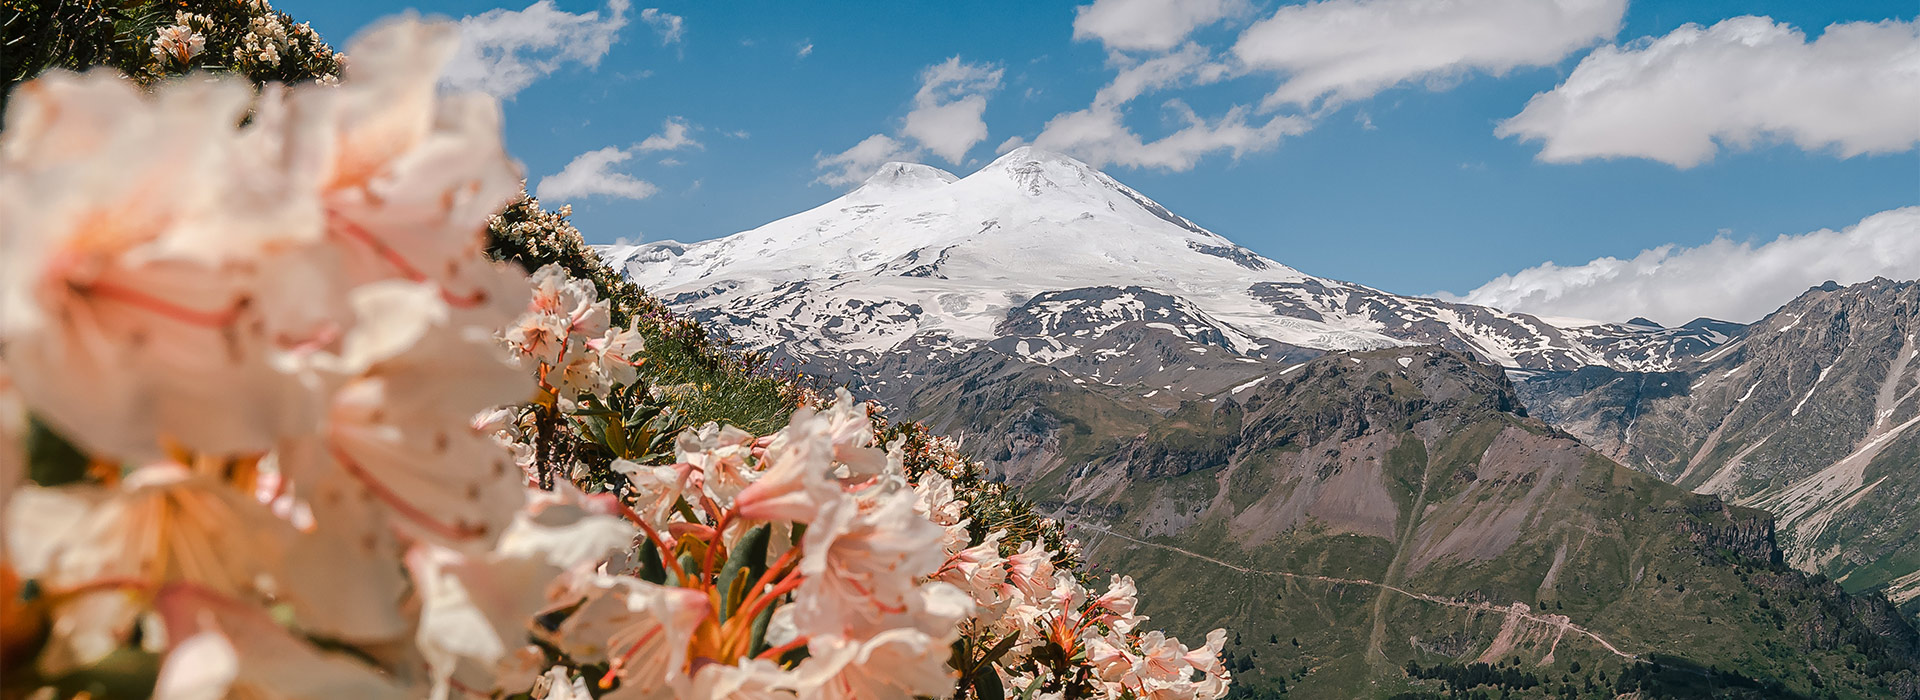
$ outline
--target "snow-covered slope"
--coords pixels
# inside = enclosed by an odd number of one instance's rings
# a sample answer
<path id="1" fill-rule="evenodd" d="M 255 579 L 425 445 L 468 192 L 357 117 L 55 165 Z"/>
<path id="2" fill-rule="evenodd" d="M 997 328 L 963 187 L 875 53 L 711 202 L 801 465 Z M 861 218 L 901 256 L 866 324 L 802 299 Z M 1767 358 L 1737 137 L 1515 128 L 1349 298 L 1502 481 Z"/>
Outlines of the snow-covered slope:
<path id="1" fill-rule="evenodd" d="M 1123 324 L 1157 324 L 1173 334 L 1241 357 L 1276 357 L 1306 350 L 1350 350 L 1433 343 L 1468 351 L 1510 368 L 1553 371 L 1611 362 L 1606 351 L 1537 317 L 1396 294 L 1308 275 L 1246 249 L 1175 214 L 1130 188 L 1070 157 L 1020 147 L 963 179 L 926 165 L 890 163 L 852 192 L 815 209 L 724 238 L 693 244 L 666 242 L 602 248 L 602 255 L 670 304 L 724 328 L 747 347 L 773 348 L 798 357 L 875 357 L 920 336 L 943 336 L 948 342 L 988 344 L 1008 336 L 1035 340 L 1004 344 L 1009 352 L 1045 365 L 1080 355 L 1095 341 Z"/>

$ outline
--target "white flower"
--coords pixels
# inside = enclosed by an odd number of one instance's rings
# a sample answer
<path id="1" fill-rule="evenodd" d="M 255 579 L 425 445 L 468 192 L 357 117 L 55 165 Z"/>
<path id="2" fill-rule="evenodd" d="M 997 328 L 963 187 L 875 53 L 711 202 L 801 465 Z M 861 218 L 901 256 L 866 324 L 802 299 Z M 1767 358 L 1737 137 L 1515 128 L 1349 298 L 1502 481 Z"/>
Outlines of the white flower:
<path id="1" fill-rule="evenodd" d="M 474 94 L 442 94 L 437 87 L 437 77 L 458 46 L 458 34 L 452 24 L 389 23 L 364 35 L 351 46 L 354 57 L 339 86 L 303 88 L 294 96 L 305 127 L 299 133 L 300 151 L 323 155 L 319 180 L 329 236 L 346 260 L 343 268 L 355 283 L 391 278 L 434 282 L 452 300 L 464 306 L 489 303 L 485 289 L 468 278 L 476 268 L 488 266 L 481 253 L 486 221 L 519 191 L 519 176 L 502 148 L 499 107 L 490 97 Z"/>
<path id="2" fill-rule="evenodd" d="M 159 458 L 162 438 L 195 450 L 224 454 L 266 450 L 279 435 L 311 430 L 319 408 L 313 392 L 280 368 L 288 336 L 300 337 L 306 329 L 285 328 L 261 300 L 291 296 L 277 288 L 313 282 L 312 276 L 266 269 L 309 264 L 306 257 L 284 254 L 318 241 L 317 200 L 294 192 L 275 198 L 230 196 L 248 190 L 248 159 L 237 154 L 242 140 L 235 129 L 253 92 L 242 80 L 170 83 L 149 98 L 127 81 L 98 72 L 84 76 L 55 72 L 20 88 L 10 106 L 8 127 L 0 136 L 0 246 L 0 334 L 21 393 L 43 419 L 92 454 L 144 461 Z M 336 290 L 303 288 L 306 297 L 330 298 Z"/>
<path id="3" fill-rule="evenodd" d="M 183 23 L 159 29 L 150 51 L 154 58 L 163 63 L 175 63 L 184 66 L 205 49 L 205 37 Z"/>
<path id="4" fill-rule="evenodd" d="M 950 651 L 947 642 L 914 628 L 890 629 L 863 641 L 837 636 L 812 637 L 808 645 L 810 656 L 798 669 L 800 697 L 809 700 L 902 700 L 923 696 L 945 696 L 952 692 L 957 674 L 946 665 Z"/>
<path id="5" fill-rule="evenodd" d="M 796 594 L 795 622 L 804 635 L 839 634 L 864 638 L 886 628 L 905 625 L 922 611 L 924 600 L 918 581 L 936 571 L 946 558 L 940 544 L 942 529 L 913 513 L 914 495 L 906 489 L 882 485 L 858 496 L 843 496 L 830 502 L 811 523 L 805 535 L 799 571 L 806 577 Z M 937 627 L 924 630 L 938 638 L 946 633 Z"/>
<path id="6" fill-rule="evenodd" d="M 32 488 L 21 494 L 8 514 L 9 553 L 18 572 L 53 590 L 68 590 L 103 581 L 153 586 L 175 582 L 188 582 L 203 590 L 252 602 L 267 599 L 285 579 L 281 566 L 294 531 L 258 502 L 212 478 L 199 476 L 180 465 L 158 464 L 137 469 L 119 489 L 104 494 L 85 487 Z M 108 588 L 67 601 L 56 613 L 62 620 L 40 661 L 49 672 L 94 661 L 119 646 L 139 610 L 120 589 Z"/>
<path id="7" fill-rule="evenodd" d="M 465 679 L 494 670 L 525 642 L 530 617 L 546 605 L 545 586 L 560 570 L 543 560 L 492 555 L 475 557 L 422 542 L 409 551 L 405 560 L 421 605 L 416 644 L 433 673 L 435 699 L 449 697 L 448 679 L 460 671 Z"/>
<path id="8" fill-rule="evenodd" d="M 700 471 L 705 493 L 717 503 L 727 505 L 757 477 L 758 473 L 748 467 L 747 459 L 751 454 L 754 436 L 736 427 L 711 422 L 696 429 L 690 428 L 681 431 L 675 440 L 675 457 L 677 461 L 691 465 Z"/>
<path id="9" fill-rule="evenodd" d="M 322 651 L 291 635 L 264 612 L 188 585 L 163 588 L 154 600 L 171 646 L 162 666 L 152 696 L 157 700 L 199 700 L 230 697 L 284 699 L 334 697 L 376 700 L 418 697 L 389 677 L 347 655 Z"/>

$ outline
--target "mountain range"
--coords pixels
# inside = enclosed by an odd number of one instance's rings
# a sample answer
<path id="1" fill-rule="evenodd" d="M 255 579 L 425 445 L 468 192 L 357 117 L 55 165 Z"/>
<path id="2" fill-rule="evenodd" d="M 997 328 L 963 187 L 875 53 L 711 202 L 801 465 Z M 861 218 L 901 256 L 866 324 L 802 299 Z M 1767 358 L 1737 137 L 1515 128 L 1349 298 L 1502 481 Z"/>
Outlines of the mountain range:
<path id="1" fill-rule="evenodd" d="M 1090 560 L 1172 593 L 1180 608 L 1146 611 L 1180 630 L 1237 629 L 1243 697 L 1414 697 L 1478 678 L 1519 696 L 1768 697 L 1920 697 L 1920 644 L 1912 628 L 1920 603 L 1920 399 L 1914 323 L 1920 285 L 1885 280 L 1815 289 L 1753 326 L 1705 318 L 1670 329 L 1642 319 L 1612 322 L 1551 318 L 1396 294 L 1303 273 L 1202 228 L 1107 175 L 1065 156 L 1020 147 L 963 179 L 924 165 L 891 163 L 846 196 L 760 228 L 704 242 L 601 247 L 601 255 L 666 302 L 748 347 L 773 353 L 956 437 L 999 478 L 1019 486 L 1086 538 Z"/>

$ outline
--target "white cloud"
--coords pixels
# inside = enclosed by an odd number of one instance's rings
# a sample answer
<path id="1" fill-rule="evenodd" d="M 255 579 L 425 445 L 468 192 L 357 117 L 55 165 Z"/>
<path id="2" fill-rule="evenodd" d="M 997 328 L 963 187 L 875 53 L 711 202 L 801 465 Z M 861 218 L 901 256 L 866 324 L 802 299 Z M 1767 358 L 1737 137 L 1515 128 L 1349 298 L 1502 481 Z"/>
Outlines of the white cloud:
<path id="1" fill-rule="evenodd" d="M 797 50 L 797 57 L 801 58 L 805 58 L 813 52 L 814 48 L 814 44 L 809 41 L 803 41 L 802 45 Z"/>
<path id="2" fill-rule="evenodd" d="M 906 116 L 895 135 L 875 134 L 843 152 L 830 155 L 816 154 L 816 169 L 824 171 L 814 182 L 834 186 L 860 185 L 883 164 L 893 161 L 920 162 L 929 152 L 957 165 L 964 160 L 967 152 L 987 137 L 987 126 L 983 118 L 988 94 L 1001 86 L 1003 70 L 990 64 L 965 62 L 956 56 L 944 62 L 927 67 L 920 74 L 921 84 L 913 100 L 914 107 Z"/>
<path id="3" fill-rule="evenodd" d="M 921 74 L 922 85 L 914 97 L 914 108 L 906 117 L 900 133 L 913 139 L 931 152 L 951 163 L 959 164 L 972 147 L 987 138 L 987 126 L 983 118 L 988 93 L 1000 88 L 1003 70 L 988 64 L 964 62 L 956 55 L 945 62 L 928 67 Z"/>
<path id="4" fill-rule="evenodd" d="M 690 135 L 692 127 L 683 117 L 671 117 L 666 119 L 660 133 L 649 136 L 635 147 L 638 152 L 670 151 L 690 148 L 699 149 L 705 147 Z"/>
<path id="5" fill-rule="evenodd" d="M 1619 31 L 1627 0 L 1324 0 L 1307 4 L 1282 6 L 1269 18 L 1258 21 L 1241 35 L 1232 51 L 1248 68 L 1281 72 L 1287 77 L 1264 103 L 1269 108 L 1288 104 L 1307 106 L 1325 98 L 1329 104 L 1362 99 L 1407 81 L 1455 77 L 1476 69 L 1498 75 L 1518 67 L 1553 64 L 1576 50 L 1610 38 Z"/>
<path id="6" fill-rule="evenodd" d="M 1310 127 L 1308 120 L 1292 116 L 1270 117 L 1259 123 L 1249 122 L 1250 108 L 1238 105 L 1210 123 L 1177 98 L 1163 103 L 1180 129 L 1152 142 L 1131 130 L 1125 123 L 1126 105 L 1140 96 L 1171 88 L 1208 84 L 1225 78 L 1229 69 L 1204 48 L 1190 42 L 1175 50 L 1140 61 L 1116 53 L 1111 60 L 1120 68 L 1112 81 L 1097 92 L 1089 108 L 1061 114 L 1048 121 L 1031 145 L 1069 154 L 1100 168 L 1110 164 L 1177 170 L 1191 169 L 1203 155 L 1228 150 L 1235 156 L 1270 149 L 1284 136 L 1302 133 Z M 1003 152 L 1026 141 L 1012 139 L 1000 147 Z"/>
<path id="7" fill-rule="evenodd" d="M 1726 19 L 1709 28 L 1688 24 L 1665 36 L 1600 48 L 1585 58 L 1561 86 L 1533 97 L 1523 112 L 1498 126 L 1497 135 L 1545 142 L 1539 159 L 1558 163 L 1610 157 L 1645 157 L 1686 169 L 1711 159 L 1720 146 L 1747 147 L 1772 138 L 1787 140 L 1806 150 L 1832 149 L 1841 156 L 1906 151 L 1920 141 L 1920 22 L 1835 23 L 1811 44 L 1799 30 L 1762 16 Z"/>
<path id="8" fill-rule="evenodd" d="M 663 46 L 681 42 L 684 38 L 685 27 L 683 17 L 665 12 L 655 8 L 646 8 L 641 13 L 641 19 L 649 25 L 660 37 Z"/>
<path id="9" fill-rule="evenodd" d="M 615 170 L 615 166 L 632 158 L 633 154 L 611 146 L 579 155 L 559 172 L 542 178 L 536 190 L 536 197 L 552 201 L 576 200 L 591 196 L 603 196 L 628 199 L 644 199 L 659 191 L 653 184 Z"/>
<path id="10" fill-rule="evenodd" d="M 1761 245 L 1734 241 L 1724 236 L 1692 249 L 1668 245 L 1643 252 L 1631 259 L 1601 258 L 1580 266 L 1562 267 L 1549 263 L 1496 279 L 1460 298 L 1441 292 L 1441 298 L 1528 313 L 1612 321 L 1642 316 L 1670 326 L 1702 316 L 1745 323 L 1759 319 L 1809 288 L 1830 279 L 1847 285 L 1880 276 L 1911 280 L 1920 274 L 1920 206 L 1879 212 L 1842 231 L 1822 230 L 1799 235 L 1785 235 Z"/>
<path id="11" fill-rule="evenodd" d="M 899 141 L 884 134 L 874 134 L 851 148 L 835 155 L 816 155 L 816 169 L 825 171 L 814 182 L 837 187 L 845 187 L 860 184 L 878 170 L 879 166 L 891 161 L 916 161 L 920 154 Z"/>
<path id="12" fill-rule="evenodd" d="M 1179 44 L 1196 29 L 1251 10 L 1251 5 L 1245 0 L 1097 0 L 1092 4 L 1077 8 L 1073 36 L 1075 40 L 1098 39 L 1110 50 L 1143 50 L 1164 51 Z"/>
<path id="13" fill-rule="evenodd" d="M 591 68 L 596 67 L 626 25 L 629 0 L 609 0 L 604 18 L 599 11 L 576 14 L 560 11 L 551 0 L 541 0 L 520 11 L 496 9 L 459 20 L 462 42 L 441 80 L 452 88 L 485 92 L 501 98 L 509 98 L 532 83 L 570 62 Z"/>
<path id="14" fill-rule="evenodd" d="M 1228 151 L 1235 157 L 1272 148 L 1285 136 L 1303 133 L 1311 127 L 1304 118 L 1282 115 L 1268 118 L 1264 123 L 1256 124 L 1248 122 L 1249 107 L 1239 105 L 1211 123 L 1202 119 L 1180 100 L 1169 100 L 1164 104 L 1185 127 L 1157 140 L 1147 141 L 1123 124 L 1119 110 L 1099 107 L 1059 115 L 1050 120 L 1032 144 L 1040 148 L 1070 154 L 1098 168 L 1111 164 L 1182 171 L 1192 168 L 1202 156 L 1218 151 Z"/>
<path id="15" fill-rule="evenodd" d="M 1203 47 L 1190 43 L 1177 50 L 1136 62 L 1117 55 L 1115 62 L 1121 69 L 1110 83 L 1099 90 L 1093 102 L 1093 109 L 1116 108 L 1140 96 L 1171 87 L 1185 85 L 1201 85 L 1216 82 L 1226 76 L 1227 66 L 1212 61 L 1211 53 Z"/>

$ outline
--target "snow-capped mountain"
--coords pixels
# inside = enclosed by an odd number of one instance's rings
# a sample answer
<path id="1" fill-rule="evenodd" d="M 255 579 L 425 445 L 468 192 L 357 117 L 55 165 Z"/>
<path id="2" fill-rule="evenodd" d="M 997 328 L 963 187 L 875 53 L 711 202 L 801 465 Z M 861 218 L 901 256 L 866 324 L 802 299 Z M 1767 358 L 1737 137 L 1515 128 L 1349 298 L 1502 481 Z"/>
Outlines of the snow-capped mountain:
<path id="1" fill-rule="evenodd" d="M 1206 230 L 1084 163 L 1045 151 L 1020 147 L 963 179 L 924 164 L 889 163 L 856 190 L 817 208 L 724 238 L 692 244 L 671 241 L 601 248 L 601 255 L 673 306 L 727 331 L 742 344 L 805 359 L 838 358 L 858 366 L 909 344 L 920 349 L 933 339 L 950 348 L 993 347 L 1031 362 L 1052 365 L 1074 358 L 1093 364 L 1128 351 L 1102 339 L 1128 324 L 1174 335 L 1205 351 L 1257 360 L 1293 357 L 1305 350 L 1354 350 L 1434 343 L 1473 353 L 1513 370 L 1564 370 L 1592 364 L 1642 369 L 1712 348 L 1725 334 L 1685 334 L 1686 345 L 1669 342 L 1673 331 L 1620 324 L 1563 328 L 1531 315 L 1394 294 L 1303 273 Z"/>

